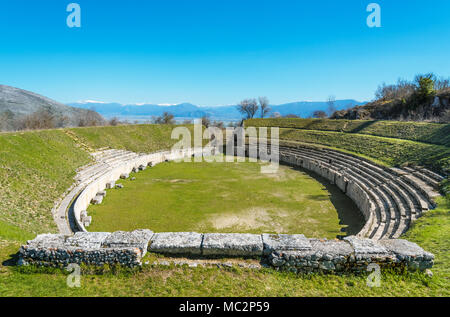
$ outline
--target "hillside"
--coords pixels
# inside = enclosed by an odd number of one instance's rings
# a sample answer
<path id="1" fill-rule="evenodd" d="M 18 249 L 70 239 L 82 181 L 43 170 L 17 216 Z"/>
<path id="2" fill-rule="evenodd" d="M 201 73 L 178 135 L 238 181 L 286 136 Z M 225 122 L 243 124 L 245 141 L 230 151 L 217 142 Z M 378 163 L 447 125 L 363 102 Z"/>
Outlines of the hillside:
<path id="1" fill-rule="evenodd" d="M 358 106 L 345 110 L 336 111 L 331 118 L 336 119 L 365 120 L 387 120 L 430 121 L 448 123 L 450 122 L 450 89 L 446 89 L 426 98 L 418 98 L 414 95 L 405 98 L 385 99 L 379 99 L 362 106 Z"/>
<path id="2" fill-rule="evenodd" d="M 274 118 L 272 119 L 252 119 L 244 121 L 246 126 L 265 127 L 276 127 L 294 129 L 328 131 L 363 134 L 377 136 L 409 140 L 441 145 L 450 146 L 450 124 L 441 124 L 418 122 L 383 121 L 369 120 L 340 120 L 318 119 L 282 118 Z"/>
<path id="3" fill-rule="evenodd" d="M 78 118 L 86 114 L 88 110 L 69 106 L 32 92 L 9 86 L 4 85 L 0 85 L 0 121 L 4 120 L 11 121 L 15 119 L 18 119 L 36 112 L 44 108 L 50 108 L 57 114 L 68 118 L 66 125 L 69 126 L 76 126 Z M 3 122 L 3 125 L 8 126 L 12 122 Z M 102 119 L 97 113 L 98 120 L 102 120 Z M 0 122 L 0 131 L 1 129 L 2 122 Z"/>

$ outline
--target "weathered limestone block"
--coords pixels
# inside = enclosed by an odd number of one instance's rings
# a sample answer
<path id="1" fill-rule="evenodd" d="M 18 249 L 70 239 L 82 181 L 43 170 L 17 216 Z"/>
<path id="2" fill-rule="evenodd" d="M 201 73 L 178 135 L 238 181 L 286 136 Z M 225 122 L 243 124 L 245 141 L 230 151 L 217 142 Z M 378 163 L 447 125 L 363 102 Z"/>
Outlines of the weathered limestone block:
<path id="1" fill-rule="evenodd" d="M 80 219 L 82 220 L 88 216 L 87 211 L 86 210 L 82 210 L 80 213 Z"/>
<path id="2" fill-rule="evenodd" d="M 92 200 L 91 203 L 95 205 L 100 204 L 102 203 L 104 196 L 100 195 L 96 195 Z"/>
<path id="3" fill-rule="evenodd" d="M 304 156 L 303 161 L 302 167 L 308 170 L 311 170 L 312 169 L 311 164 L 311 160 L 309 158 L 305 158 Z"/>
<path id="4" fill-rule="evenodd" d="M 146 166 L 144 165 L 140 165 L 138 169 L 141 171 L 145 170 L 146 168 Z"/>
<path id="5" fill-rule="evenodd" d="M 376 241 L 371 239 L 362 238 L 354 236 L 348 236 L 350 237 L 345 237 L 344 240 L 349 242 L 353 248 L 355 252 L 355 254 L 387 254 L 389 253 L 387 249 L 382 245 Z"/>
<path id="6" fill-rule="evenodd" d="M 162 233 L 155 233 L 151 239 L 151 243 L 149 247 L 149 251 L 161 253 L 176 254 L 187 254 L 200 255 L 203 235 L 199 233 L 193 232 L 166 232 Z"/>
<path id="7" fill-rule="evenodd" d="M 382 240 L 378 241 L 380 245 L 384 246 L 386 249 L 395 254 L 399 262 L 405 262 L 411 270 L 418 270 L 416 269 L 424 270 L 433 266 L 434 260 L 434 255 L 428 252 L 424 251 L 421 247 L 414 243 L 403 239 L 389 239 L 387 240 Z"/>
<path id="8" fill-rule="evenodd" d="M 348 270 L 348 261 L 353 252 L 353 248 L 346 241 L 332 240 L 307 239 L 310 244 L 310 248 L 306 250 L 289 251 L 279 252 L 274 252 L 267 256 L 268 263 L 280 270 L 286 270 L 294 272 L 316 272 L 320 271 L 325 272 L 340 272 Z"/>
<path id="9" fill-rule="evenodd" d="M 347 191 L 348 180 L 342 173 L 336 172 L 335 181 L 335 183 L 342 192 L 346 193 Z"/>
<path id="10" fill-rule="evenodd" d="M 114 186 L 118 189 L 120 189 L 124 187 L 123 184 L 119 184 L 121 183 L 117 184 Z"/>
<path id="11" fill-rule="evenodd" d="M 365 203 L 366 205 L 368 196 L 366 195 L 366 191 L 364 191 L 362 187 L 356 183 L 352 181 L 348 182 L 346 194 L 349 196 L 358 207 L 362 211 L 363 207 Z"/>
<path id="12" fill-rule="evenodd" d="M 330 183 L 334 185 L 337 182 L 335 181 L 336 175 L 336 171 L 333 170 L 329 168 L 326 169 L 326 174 L 324 176 Z"/>
<path id="13" fill-rule="evenodd" d="M 65 242 L 66 238 L 66 236 L 62 234 L 38 234 L 35 239 L 27 241 L 27 245 L 32 248 L 57 248 L 63 246 Z"/>
<path id="14" fill-rule="evenodd" d="M 111 182 L 106 183 L 106 187 L 107 189 L 111 189 L 115 187 L 115 181 L 111 181 Z"/>
<path id="15" fill-rule="evenodd" d="M 102 243 L 102 247 L 113 248 L 139 248 L 143 253 L 145 255 L 150 241 L 154 234 L 153 231 L 146 229 L 136 230 L 131 232 L 119 231 L 114 232 L 109 235 Z"/>
<path id="16" fill-rule="evenodd" d="M 202 246 L 203 254 L 204 255 L 238 256 L 261 256 L 263 251 L 262 235 L 248 234 L 242 234 L 232 233 L 228 234 L 222 233 L 209 233 L 204 235 Z"/>
<path id="17" fill-rule="evenodd" d="M 310 239 L 311 246 L 314 251 L 323 258 L 331 260 L 327 258 L 343 257 L 347 257 L 351 255 L 354 251 L 350 244 L 344 241 L 338 240 L 314 239 Z"/>
<path id="18" fill-rule="evenodd" d="M 64 267 L 71 263 L 81 264 L 82 263 L 90 265 L 118 264 L 130 267 L 133 267 L 141 265 L 142 253 L 139 248 L 122 248 L 116 249 L 112 248 L 96 249 L 86 249 L 64 246 L 57 248 L 42 248 L 38 249 L 34 248 L 29 245 L 24 245 L 19 251 L 19 259 L 18 263 L 21 265 L 32 264 L 39 266 Z"/>
<path id="19" fill-rule="evenodd" d="M 97 196 L 101 196 L 105 197 L 107 193 L 105 192 L 107 191 L 99 191 L 97 194 Z"/>
<path id="20" fill-rule="evenodd" d="M 124 173 L 120 175 L 120 178 L 122 179 L 126 179 L 130 176 L 129 175 L 128 173 Z"/>
<path id="21" fill-rule="evenodd" d="M 67 246 L 83 248 L 84 249 L 96 249 L 100 248 L 105 239 L 111 234 L 107 232 L 76 232 L 73 236 L 66 238 L 66 244 Z"/>
<path id="22" fill-rule="evenodd" d="M 262 238 L 264 251 L 264 254 L 269 254 L 276 251 L 278 252 L 289 251 L 303 251 L 312 249 L 310 242 L 303 234 L 295 234 L 291 235 L 287 234 L 262 234 Z"/>
<path id="23" fill-rule="evenodd" d="M 84 227 L 89 227 L 92 222 L 92 216 L 87 216 L 81 219 Z"/>
<path id="24" fill-rule="evenodd" d="M 396 262 L 396 258 L 393 252 L 390 251 L 376 240 L 363 238 L 354 236 L 346 237 L 345 236 L 344 240 L 350 243 L 354 250 L 355 260 L 358 265 L 365 268 L 369 263 L 377 263 L 392 262 Z"/>
<path id="25" fill-rule="evenodd" d="M 375 204 L 370 198 L 366 192 L 364 192 L 363 195 L 362 200 L 361 198 L 362 203 L 360 207 L 360 211 L 361 211 L 366 221 L 368 220 L 371 214 L 375 214 L 376 210 L 376 206 Z"/>

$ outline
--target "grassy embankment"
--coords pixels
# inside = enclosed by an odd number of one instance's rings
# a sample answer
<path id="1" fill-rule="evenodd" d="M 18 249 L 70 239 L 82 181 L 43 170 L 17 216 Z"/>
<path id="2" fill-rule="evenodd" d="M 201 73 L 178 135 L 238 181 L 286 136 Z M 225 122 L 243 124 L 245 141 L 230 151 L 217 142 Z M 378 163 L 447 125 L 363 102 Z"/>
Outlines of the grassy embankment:
<path id="1" fill-rule="evenodd" d="M 283 118 L 269 119 L 256 119 L 246 120 L 245 125 L 257 127 L 277 127 L 291 129 L 313 130 L 320 131 L 329 131 L 369 135 L 408 140 L 441 145 L 450 146 L 450 124 L 441 124 L 418 122 L 380 121 L 354 120 L 340 120 L 318 119 Z"/>
<path id="2" fill-rule="evenodd" d="M 131 150 L 137 152 L 151 152 L 164 149 L 168 149 L 177 141 L 170 139 L 173 126 L 138 125 L 137 126 L 97 127 L 10 133 L 0 133 L 0 239 L 10 235 L 21 235 L 17 232 L 29 234 L 48 232 L 53 232 L 57 229 L 50 212 L 54 203 L 65 191 L 72 184 L 76 169 L 92 161 L 88 151 L 106 147 Z"/>
<path id="3" fill-rule="evenodd" d="M 300 276 L 268 270 L 254 271 L 246 269 L 230 269 L 144 266 L 140 272 L 96 275 L 88 274 L 82 276 L 82 287 L 73 289 L 66 286 L 66 276 L 62 271 L 33 272 L 33 268 L 20 268 L 6 266 L 22 242 L 36 233 L 54 229 L 49 212 L 54 201 L 71 183 L 75 168 L 90 161 L 86 149 L 109 146 L 137 151 L 156 150 L 158 146 L 163 147 L 169 145 L 170 127 L 145 127 L 129 127 L 72 129 L 70 136 L 63 130 L 6 134 L 0 134 L 0 198 L 2 202 L 0 206 L 0 260 L 0 296 L 158 296 L 209 296 L 374 296 L 450 296 L 449 248 L 450 235 L 449 203 L 441 198 L 437 209 L 427 213 L 413 225 L 406 235 L 407 239 L 415 242 L 436 255 L 433 279 L 421 274 L 399 274 L 383 272 L 381 288 L 370 288 L 366 286 L 366 275 L 326 276 L 322 275 Z M 443 167 L 448 161 L 448 147 L 438 148 L 442 153 L 422 143 L 382 138 L 365 135 L 368 139 L 352 134 L 353 141 L 341 138 L 346 132 L 326 136 L 308 133 L 295 136 L 297 142 L 314 142 L 369 156 L 386 164 L 394 164 L 409 152 L 418 154 L 431 150 L 431 154 L 423 153 L 420 161 L 437 159 Z M 162 138 L 155 141 L 151 129 L 160 129 Z M 25 207 L 14 209 L 15 203 L 4 204 L 14 200 Z M 372 141 L 376 150 L 369 151 L 367 141 Z M 31 221 L 26 212 L 37 214 Z M 411 162 L 417 161 L 414 155 L 409 155 Z M 415 149 L 415 145 L 420 146 L 420 151 Z M 431 165 L 437 164 L 429 161 Z"/>

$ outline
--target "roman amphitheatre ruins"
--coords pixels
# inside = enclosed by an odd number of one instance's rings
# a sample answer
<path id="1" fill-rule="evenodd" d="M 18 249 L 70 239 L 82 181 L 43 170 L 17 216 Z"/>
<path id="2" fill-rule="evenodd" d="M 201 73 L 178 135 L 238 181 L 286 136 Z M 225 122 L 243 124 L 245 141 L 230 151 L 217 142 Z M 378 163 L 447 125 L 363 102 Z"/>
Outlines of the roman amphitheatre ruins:
<path id="1" fill-rule="evenodd" d="M 368 266 L 375 264 L 382 269 L 422 276 L 437 263 L 444 261 L 439 249 L 429 249 L 414 238 L 416 222 L 423 230 L 421 221 L 434 213 L 448 214 L 446 198 L 442 194 L 445 187 L 449 156 L 448 140 L 449 125 L 328 120 L 298 120 L 298 126 L 292 128 L 292 122 L 272 120 L 248 120 L 246 126 L 280 127 L 280 143 L 278 152 L 283 178 L 245 174 L 252 182 L 260 181 L 270 187 L 259 196 L 247 200 L 255 206 L 248 214 L 255 213 L 250 221 L 238 210 L 228 215 L 224 207 L 233 200 L 223 186 L 219 194 L 203 205 L 198 203 L 208 195 L 207 189 L 197 184 L 199 170 L 193 171 L 191 176 L 177 175 L 194 164 L 172 162 L 197 156 L 221 156 L 224 148 L 196 147 L 170 151 L 170 127 L 141 125 L 133 126 L 83 128 L 2 134 L 4 145 L 16 146 L 28 138 L 41 138 L 34 154 L 35 162 L 46 162 L 50 158 L 59 160 L 56 165 L 49 164 L 35 181 L 36 190 L 44 195 L 49 188 L 38 180 L 46 177 L 53 182 L 48 186 L 60 189 L 52 193 L 52 224 L 48 225 L 48 216 L 34 215 L 39 228 L 30 221 L 23 225 L 10 214 L 4 214 L 18 228 L 39 234 L 27 235 L 28 241 L 21 240 L 18 254 L 7 260 L 19 270 L 33 268 L 38 276 L 43 268 L 64 268 L 72 262 L 88 267 L 120 266 L 133 270 L 160 270 L 162 265 L 172 269 L 178 264 L 189 270 L 220 270 L 230 267 L 269 274 L 287 274 L 301 282 L 303 275 L 316 274 L 322 278 L 337 275 L 349 280 L 368 273 Z M 257 203 L 266 198 L 272 203 L 299 204 L 305 188 L 289 188 L 289 194 L 277 190 L 290 180 L 295 185 L 298 175 L 309 181 L 308 186 L 319 188 L 322 196 L 309 195 L 311 209 L 306 204 L 288 213 L 273 215 Z M 207 223 L 191 210 L 210 210 L 206 206 L 221 199 L 208 216 L 222 218 L 221 227 L 215 222 Z M 187 191 L 188 198 L 178 204 L 176 212 L 171 215 L 169 198 L 175 200 L 187 189 L 197 188 L 204 196 Z M 346 229 L 342 229 L 341 211 L 349 211 L 347 217 L 360 219 Z M 65 182 L 59 183 L 53 170 L 57 165 L 65 169 Z M 147 218 L 135 218 L 123 212 L 130 209 L 139 210 Z M 320 221 L 335 221 L 333 230 L 321 230 Z M 247 166 L 253 171 L 270 162 L 261 160 Z M 54 153 L 47 152 L 55 139 L 63 146 Z M 238 163 L 231 163 L 225 172 L 230 178 Z M 172 195 L 157 201 L 163 191 L 174 191 Z M 237 192 L 244 191 L 242 201 L 253 193 L 238 187 Z M 272 149 L 269 145 L 258 149 L 267 153 Z M 248 158 L 250 150 L 247 143 L 244 156 Z M 339 207 L 332 196 L 344 203 Z M 320 217 L 321 209 L 330 209 Z M 235 175 L 247 173 L 243 168 Z M 230 181 L 224 177 L 213 181 Z M 147 196 L 146 192 L 154 191 L 154 196 Z M 166 180 L 163 173 L 172 173 Z M 404 134 L 404 128 L 413 133 Z"/>

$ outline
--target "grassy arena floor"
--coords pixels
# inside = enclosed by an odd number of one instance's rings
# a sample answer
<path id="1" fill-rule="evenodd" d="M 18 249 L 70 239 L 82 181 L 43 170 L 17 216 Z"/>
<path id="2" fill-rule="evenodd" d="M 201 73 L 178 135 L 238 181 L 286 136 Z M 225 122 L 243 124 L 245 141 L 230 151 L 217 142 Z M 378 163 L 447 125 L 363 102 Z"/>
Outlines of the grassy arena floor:
<path id="1" fill-rule="evenodd" d="M 89 231 L 103 231 L 132 230 L 140 228 L 148 228 L 156 232 L 175 231 L 268 233 L 302 233 L 309 237 L 326 238 L 334 238 L 339 235 L 344 235 L 348 228 L 351 235 L 361 228 L 364 219 L 358 218 L 359 212 L 350 199 L 334 187 L 320 183 L 304 172 L 285 166 L 280 166 L 276 174 L 260 174 L 261 163 L 247 161 L 242 163 L 220 162 L 171 162 L 159 164 L 152 168 L 129 176 L 137 179 L 120 181 L 124 185 L 124 189 L 110 189 L 101 205 L 89 206 L 88 213 L 94 218 Z"/>

